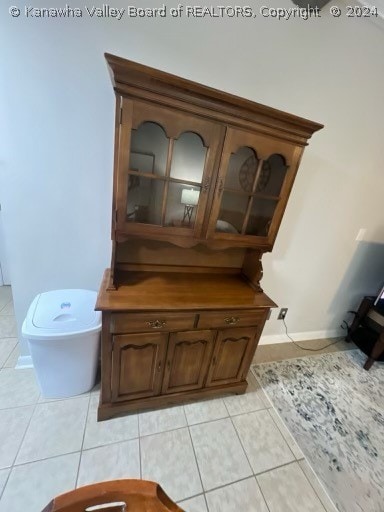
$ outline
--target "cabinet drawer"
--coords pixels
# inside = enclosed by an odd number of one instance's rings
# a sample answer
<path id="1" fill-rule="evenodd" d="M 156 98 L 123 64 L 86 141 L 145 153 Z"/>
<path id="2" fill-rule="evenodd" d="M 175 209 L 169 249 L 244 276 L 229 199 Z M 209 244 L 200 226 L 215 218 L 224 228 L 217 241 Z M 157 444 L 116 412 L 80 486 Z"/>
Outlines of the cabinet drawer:
<path id="1" fill-rule="evenodd" d="M 201 313 L 198 324 L 198 328 L 202 328 L 206 329 L 213 328 L 234 327 L 252 326 L 264 323 L 268 309 L 258 310 L 259 311 L 251 310 L 242 310 L 220 311 Z"/>
<path id="2" fill-rule="evenodd" d="M 192 313 L 165 313 L 160 312 L 156 313 L 118 313 L 112 314 L 111 323 L 111 333 L 157 331 L 171 331 L 189 329 L 193 329 L 195 321 L 195 315 Z"/>

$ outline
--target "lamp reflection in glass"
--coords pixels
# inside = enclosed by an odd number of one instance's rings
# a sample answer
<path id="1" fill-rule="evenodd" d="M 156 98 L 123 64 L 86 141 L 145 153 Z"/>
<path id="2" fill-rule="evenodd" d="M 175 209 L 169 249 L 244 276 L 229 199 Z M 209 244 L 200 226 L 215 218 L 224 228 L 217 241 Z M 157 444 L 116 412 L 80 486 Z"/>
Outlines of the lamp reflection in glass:
<path id="1" fill-rule="evenodd" d="M 182 189 L 181 202 L 184 206 L 184 214 L 183 218 L 182 223 L 191 224 L 194 207 L 198 204 L 199 196 L 199 190 L 195 190 L 191 188 L 192 189 Z"/>

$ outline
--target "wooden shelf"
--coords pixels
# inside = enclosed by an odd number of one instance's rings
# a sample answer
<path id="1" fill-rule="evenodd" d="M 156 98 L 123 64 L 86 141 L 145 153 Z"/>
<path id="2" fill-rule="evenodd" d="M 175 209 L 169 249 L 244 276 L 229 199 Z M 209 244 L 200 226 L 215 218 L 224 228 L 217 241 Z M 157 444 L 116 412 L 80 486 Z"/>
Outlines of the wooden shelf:
<path id="1" fill-rule="evenodd" d="M 219 309 L 242 309 L 246 307 L 252 309 L 278 307 L 267 295 L 261 292 L 255 292 L 240 275 L 175 273 L 171 272 L 127 272 L 125 282 L 116 290 L 107 290 L 111 271 L 107 269 L 104 274 L 103 280 L 96 305 L 96 310 L 106 311 L 165 310 L 180 311 L 184 310 Z"/>

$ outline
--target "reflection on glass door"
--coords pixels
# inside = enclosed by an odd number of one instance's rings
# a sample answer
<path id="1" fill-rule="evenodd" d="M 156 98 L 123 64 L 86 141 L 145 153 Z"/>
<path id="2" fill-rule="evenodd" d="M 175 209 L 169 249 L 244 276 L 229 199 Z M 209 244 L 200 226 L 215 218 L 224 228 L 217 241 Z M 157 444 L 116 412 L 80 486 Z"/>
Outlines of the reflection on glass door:
<path id="1" fill-rule="evenodd" d="M 127 222 L 143 223 L 166 226 L 193 228 L 196 218 L 207 154 L 207 150 L 201 137 L 195 133 L 189 132 L 184 132 L 176 139 L 168 137 L 163 127 L 153 122 L 144 122 L 136 130 L 132 130 L 130 156 L 128 174 L 127 207 L 126 218 Z"/>
<path id="2" fill-rule="evenodd" d="M 224 183 L 220 183 L 222 192 L 219 215 L 216 225 L 216 232 L 234 233 L 258 236 L 268 236 L 271 224 L 286 174 L 287 166 L 284 157 L 275 153 L 265 160 L 259 159 L 255 151 L 249 147 L 242 147 L 235 152 L 230 157 Z"/>

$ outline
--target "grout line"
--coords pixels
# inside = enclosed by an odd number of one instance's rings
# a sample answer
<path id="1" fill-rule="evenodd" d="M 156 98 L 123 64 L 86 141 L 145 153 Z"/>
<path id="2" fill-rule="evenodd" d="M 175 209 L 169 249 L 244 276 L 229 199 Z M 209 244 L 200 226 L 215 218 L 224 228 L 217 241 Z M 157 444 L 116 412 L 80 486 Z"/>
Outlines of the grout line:
<path id="1" fill-rule="evenodd" d="M 33 410 L 29 420 L 23 436 L 19 445 L 19 447 L 15 456 L 11 468 L 12 466 L 12 471 L 15 466 L 16 461 L 21 449 L 32 421 L 34 415 L 37 408 L 38 403 L 36 402 L 34 406 L 33 405 Z"/>
<path id="2" fill-rule="evenodd" d="M 169 429 L 156 432 L 154 432 L 147 434 L 140 434 L 140 430 L 139 433 L 139 437 L 146 437 L 176 430 L 179 430 L 183 428 L 196 426 L 214 422 L 232 417 L 235 417 L 247 414 L 264 410 L 267 410 L 267 408 L 264 408 L 252 410 L 245 412 L 238 413 L 231 416 L 228 411 L 228 409 L 225 403 L 224 401 L 224 404 L 227 411 L 228 415 L 223 417 L 217 418 L 212 419 L 204 421 L 200 421 L 196 423 L 193 423 L 189 424 L 187 418 L 186 419 L 187 422 L 186 425 L 174 428 L 169 428 Z"/>
<path id="3" fill-rule="evenodd" d="M 292 465 L 298 462 L 297 460 L 293 460 L 293 461 L 288 462 L 277 466 L 264 471 L 259 472 L 254 474 L 257 478 L 258 477 L 267 473 L 274 471 L 274 470 L 282 468 L 286 466 Z"/>
<path id="4" fill-rule="evenodd" d="M 138 437 L 134 437 L 132 438 L 128 438 L 117 441 L 110 442 L 105 444 L 98 445 L 89 447 L 90 448 L 84 448 L 83 447 L 82 452 L 86 452 L 97 449 L 102 448 L 109 447 L 107 446 L 115 445 L 131 441 L 138 440 L 140 439 Z M 70 452 L 73 453 L 75 452 Z M 50 458 L 52 457 L 47 457 Z"/>
<path id="5" fill-rule="evenodd" d="M 239 480 L 232 481 L 228 483 L 215 487 L 207 491 L 206 492 L 205 490 L 206 494 L 210 494 L 212 492 L 223 489 L 227 487 L 244 481 L 253 479 L 256 480 L 256 478 L 254 474 L 253 474 L 246 477 L 238 479 Z"/>
<path id="6" fill-rule="evenodd" d="M 328 511 L 328 507 L 324 505 L 323 501 L 317 492 L 314 486 L 311 481 L 307 476 L 299 463 L 299 461 L 297 461 L 299 467 L 306 480 L 307 480 L 324 509 L 324 512 Z M 307 463 L 314 476 L 318 481 L 322 490 L 334 507 L 336 511 L 337 510 L 336 506 L 333 501 L 329 496 L 327 492 L 319 479 L 306 459 L 299 459 L 301 460 L 305 460 Z"/>
<path id="7" fill-rule="evenodd" d="M 294 459 L 294 461 L 297 461 L 297 459 L 293 451 L 289 445 L 289 444 L 278 425 L 275 421 L 273 417 L 269 411 L 267 409 L 268 415 L 272 421 L 273 425 L 275 425 L 276 428 L 283 440 L 285 444 L 288 448 L 292 455 Z M 288 430 L 289 435 L 291 435 L 289 431 Z"/>
<path id="8" fill-rule="evenodd" d="M 186 498 L 181 499 L 183 500 L 178 500 L 177 503 L 179 505 L 183 505 L 183 502 L 203 496 L 205 500 L 205 493 L 203 492 L 201 492 L 199 493 Z"/>
<path id="9" fill-rule="evenodd" d="M 3 495 L 8 484 L 12 470 L 12 467 L 8 467 L 10 468 L 4 468 L 0 470 L 2 471 L 7 469 L 9 470 L 7 478 L 6 477 L 5 482 L 2 491 L 0 493 L 0 502 Z"/>
<path id="10" fill-rule="evenodd" d="M 269 506 L 266 498 L 262 490 L 261 486 L 258 481 L 256 476 L 254 476 L 254 477 L 256 484 L 260 491 L 262 497 L 267 508 L 269 512 L 271 512 L 271 510 Z"/>
<path id="11" fill-rule="evenodd" d="M 77 488 L 79 475 L 83 449 L 88 419 L 90 408 L 91 399 L 91 395 L 89 392 L 87 411 L 85 418 L 84 427 L 80 451 L 79 461 L 76 475 L 75 484 L 75 488 Z"/>
<path id="12" fill-rule="evenodd" d="M 208 502 L 206 497 L 206 493 L 204 491 L 203 495 L 207 510 L 208 512 L 209 510 Z"/>
<path id="13" fill-rule="evenodd" d="M 8 305 L 9 304 L 13 302 L 13 297 L 11 297 L 11 299 L 3 305 L 3 306 L 0 310 L 0 315 L 1 313 Z M 4 316 L 16 316 L 14 315 L 1 315 Z"/>
<path id="14" fill-rule="evenodd" d="M 190 429 L 189 425 L 188 428 L 188 432 L 190 439 L 195 459 L 196 466 L 197 468 L 200 481 L 202 490 L 203 490 L 203 494 L 205 492 L 205 488 L 204 487 L 202 478 L 200 470 L 196 453 L 194 445 L 193 440 Z"/>
<path id="15" fill-rule="evenodd" d="M 231 423 L 233 428 L 240 443 L 240 445 L 244 453 L 247 460 L 249 466 L 252 472 L 252 476 L 253 475 L 255 474 L 252 466 L 249 459 L 244 446 L 241 439 L 239 434 L 233 421 L 231 417 L 230 416 Z"/>
<path id="16" fill-rule="evenodd" d="M 264 471 L 257 473 L 255 473 L 250 462 L 247 454 L 239 434 L 233 422 L 231 417 L 230 416 L 231 421 L 236 433 L 246 457 L 250 467 L 254 476 L 257 476 L 262 474 L 267 473 L 281 467 L 283 467 L 293 463 L 297 462 L 296 457 L 295 459 L 294 455 L 291 450 L 290 450 L 294 459 L 294 460 L 274 467 Z M 289 448 L 284 438 L 283 439 L 283 440 L 288 447 Z"/>
<path id="17" fill-rule="evenodd" d="M 137 429 L 138 435 L 139 453 L 139 463 L 140 477 L 142 480 L 143 469 L 142 471 L 142 466 L 141 447 L 140 432 L 139 419 L 139 415 L 137 412 Z"/>
<path id="18" fill-rule="evenodd" d="M 40 459 L 32 460 L 30 461 L 17 464 L 13 464 L 10 468 L 11 469 L 16 469 L 20 467 L 48 460 L 66 456 L 69 455 L 78 454 L 82 453 L 78 450 L 74 450 L 76 451 L 65 452 L 67 453 L 58 454 L 50 457 L 45 457 Z M 9 468 L 5 468 L 3 469 L 7 469 Z"/>
<path id="19" fill-rule="evenodd" d="M 282 436 L 286 444 L 287 444 L 295 459 L 296 460 L 300 460 L 304 458 L 305 458 L 304 454 L 298 444 L 280 416 L 279 415 L 277 411 L 273 407 L 273 410 L 280 420 L 280 421 L 283 425 L 284 429 L 282 430 L 279 425 L 277 421 L 274 418 L 268 409 L 269 416 L 271 417 L 271 418 L 276 427 Z M 303 454 L 303 457 L 297 458 L 293 450 L 289 445 L 288 441 L 285 437 L 283 430 L 286 430 L 287 434 L 290 438 L 291 442 L 296 445 L 297 449 Z"/>
<path id="20" fill-rule="evenodd" d="M 15 338 L 14 339 L 16 339 L 16 343 L 14 348 L 13 348 L 11 352 L 5 361 L 2 367 L 2 369 L 7 369 L 5 368 L 11 369 L 15 369 L 15 366 L 6 366 L 13 355 L 13 354 L 18 348 L 18 342 L 17 338 Z M 12 339 L 13 339 L 13 338 L 9 338 Z"/>

